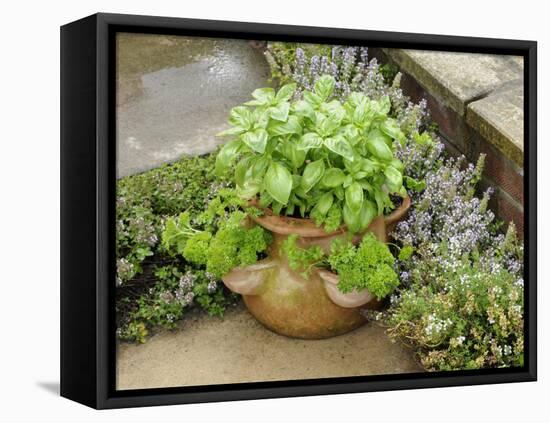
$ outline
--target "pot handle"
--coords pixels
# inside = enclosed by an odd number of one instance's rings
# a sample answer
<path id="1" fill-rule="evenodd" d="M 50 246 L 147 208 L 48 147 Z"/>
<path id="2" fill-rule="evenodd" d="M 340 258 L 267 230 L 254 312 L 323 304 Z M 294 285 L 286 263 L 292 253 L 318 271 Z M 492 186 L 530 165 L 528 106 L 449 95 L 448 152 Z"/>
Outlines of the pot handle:
<path id="1" fill-rule="evenodd" d="M 278 264 L 271 258 L 267 258 L 252 265 L 242 268 L 235 268 L 221 279 L 229 290 L 242 295 L 257 295 L 261 293 L 261 289 L 271 269 Z"/>
<path id="2" fill-rule="evenodd" d="M 390 214 L 384 217 L 384 218 L 386 225 L 390 225 L 397 222 L 403 218 L 407 212 L 410 207 L 411 203 L 411 199 L 408 195 L 407 197 L 403 198 L 402 204 L 395 210 Z"/>
<path id="3" fill-rule="evenodd" d="M 359 292 L 355 291 L 345 294 L 340 291 L 337 286 L 340 278 L 335 274 L 329 271 L 323 270 L 319 270 L 318 273 L 324 284 L 326 294 L 333 303 L 344 308 L 355 308 L 364 306 L 373 300 L 374 296 L 369 291 L 365 289 Z"/>

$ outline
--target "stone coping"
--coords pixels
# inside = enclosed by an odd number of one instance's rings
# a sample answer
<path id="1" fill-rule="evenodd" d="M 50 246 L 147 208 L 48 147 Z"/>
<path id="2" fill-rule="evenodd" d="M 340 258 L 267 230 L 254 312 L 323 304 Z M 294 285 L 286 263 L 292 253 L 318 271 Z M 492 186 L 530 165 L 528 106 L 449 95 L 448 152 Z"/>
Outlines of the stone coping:
<path id="1" fill-rule="evenodd" d="M 465 120 L 467 124 L 476 130 L 499 149 L 506 156 L 520 166 L 523 165 L 524 138 L 523 87 L 523 58 L 518 56 L 395 49 L 383 49 L 385 54 L 398 65 L 400 69 L 410 75 L 431 94 Z"/>

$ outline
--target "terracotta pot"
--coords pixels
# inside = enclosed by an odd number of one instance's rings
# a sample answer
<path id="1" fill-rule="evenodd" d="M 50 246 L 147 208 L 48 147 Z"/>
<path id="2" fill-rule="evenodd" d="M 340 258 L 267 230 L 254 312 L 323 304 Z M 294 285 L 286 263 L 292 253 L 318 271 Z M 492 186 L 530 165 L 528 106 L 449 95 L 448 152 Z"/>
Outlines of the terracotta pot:
<path id="1" fill-rule="evenodd" d="M 318 245 L 328 254 L 333 239 L 347 237 L 348 233 L 345 225 L 329 234 L 310 220 L 273 215 L 269 210 L 265 210 L 263 216 L 253 219 L 256 223 L 273 233 L 273 241 L 268 252 L 269 258 L 245 268 L 237 268 L 222 278 L 229 289 L 242 295 L 247 308 L 255 318 L 268 328 L 282 335 L 307 339 L 322 339 L 346 333 L 362 325 L 366 321 L 359 311 L 363 307 L 376 307 L 380 304 L 369 292 L 339 294 L 333 276 L 328 272 L 316 269 L 311 270 L 306 279 L 290 268 L 285 254 L 281 254 L 280 247 L 290 234 L 298 234 L 298 244 L 303 247 Z M 371 232 L 380 240 L 386 243 L 396 223 L 404 217 L 410 206 L 410 199 L 406 198 L 403 202 L 391 215 L 377 217 L 363 233 L 354 236 L 353 242 L 358 243 L 367 232 Z"/>

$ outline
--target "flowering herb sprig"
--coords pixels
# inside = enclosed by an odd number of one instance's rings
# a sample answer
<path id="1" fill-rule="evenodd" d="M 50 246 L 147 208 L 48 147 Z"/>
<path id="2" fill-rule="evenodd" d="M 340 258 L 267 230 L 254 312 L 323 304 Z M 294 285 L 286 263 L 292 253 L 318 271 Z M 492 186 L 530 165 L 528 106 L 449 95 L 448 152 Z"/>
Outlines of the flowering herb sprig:
<path id="1" fill-rule="evenodd" d="M 523 248 L 515 233 L 515 227 L 511 223 L 506 234 L 498 233 L 494 214 L 487 208 L 491 193 L 489 188 L 480 199 L 474 195 L 481 175 L 485 158 L 481 156 L 476 166 L 465 164 L 463 158 L 451 159 L 433 166 L 425 175 L 426 186 L 424 190 L 412 194 L 414 206 L 406 219 L 397 225 L 394 238 L 413 253 L 399 258 L 397 265 L 401 286 L 397 294 L 392 297 L 390 310 L 375 317 L 384 319 L 389 327 L 389 334 L 413 346 L 427 370 L 444 370 L 520 366 L 523 362 Z"/>

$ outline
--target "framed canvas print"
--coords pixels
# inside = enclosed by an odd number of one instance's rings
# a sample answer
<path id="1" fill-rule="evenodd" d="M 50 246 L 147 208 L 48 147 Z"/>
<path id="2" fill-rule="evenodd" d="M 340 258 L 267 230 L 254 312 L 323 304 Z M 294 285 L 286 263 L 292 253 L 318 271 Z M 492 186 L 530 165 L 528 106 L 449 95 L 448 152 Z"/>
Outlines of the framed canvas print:
<path id="1" fill-rule="evenodd" d="M 95 408 L 106 408 L 526 381 L 536 380 L 536 42 L 106 14 L 97 14 L 61 27 L 61 395 Z"/>

